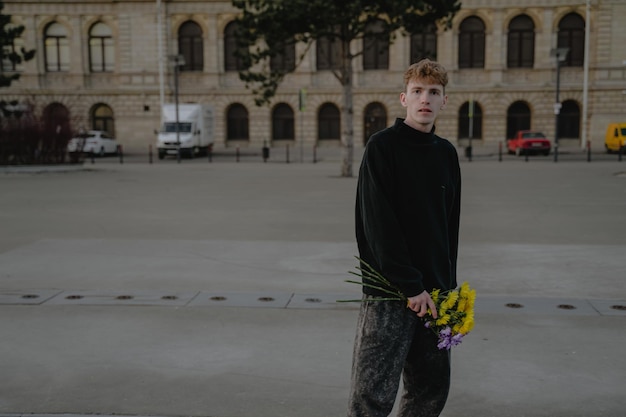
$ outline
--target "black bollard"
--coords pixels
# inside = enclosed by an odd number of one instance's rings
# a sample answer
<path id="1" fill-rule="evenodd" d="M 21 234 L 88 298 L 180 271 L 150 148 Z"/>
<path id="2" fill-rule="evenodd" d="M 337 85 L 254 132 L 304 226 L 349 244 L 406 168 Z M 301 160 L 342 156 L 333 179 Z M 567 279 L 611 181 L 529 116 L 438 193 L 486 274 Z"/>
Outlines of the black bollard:
<path id="1" fill-rule="evenodd" d="M 262 154 L 263 162 L 266 163 L 269 158 L 269 154 L 270 150 L 265 141 L 264 140 L 264 145 L 262 149 Z"/>
<path id="2" fill-rule="evenodd" d="M 554 148 L 554 161 L 555 163 L 558 162 L 558 143 L 555 143 Z"/>

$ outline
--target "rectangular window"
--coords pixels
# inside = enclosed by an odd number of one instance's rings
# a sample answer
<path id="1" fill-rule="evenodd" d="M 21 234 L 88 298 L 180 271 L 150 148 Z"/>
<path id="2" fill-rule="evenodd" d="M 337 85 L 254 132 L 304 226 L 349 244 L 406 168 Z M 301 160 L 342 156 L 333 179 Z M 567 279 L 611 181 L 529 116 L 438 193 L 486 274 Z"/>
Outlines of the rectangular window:
<path id="1" fill-rule="evenodd" d="M 62 72 L 69 71 L 69 59 L 70 55 L 69 46 L 67 38 L 61 37 L 49 37 L 45 39 L 44 46 L 45 47 L 46 71 L 51 72 Z"/>

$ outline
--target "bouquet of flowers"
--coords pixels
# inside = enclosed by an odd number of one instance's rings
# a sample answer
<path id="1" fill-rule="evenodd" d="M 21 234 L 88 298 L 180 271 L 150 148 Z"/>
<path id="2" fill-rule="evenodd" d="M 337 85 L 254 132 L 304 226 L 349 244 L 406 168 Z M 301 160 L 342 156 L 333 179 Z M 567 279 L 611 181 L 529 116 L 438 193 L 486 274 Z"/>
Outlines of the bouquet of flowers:
<path id="1" fill-rule="evenodd" d="M 474 323 L 474 304 L 476 295 L 476 291 L 470 288 L 468 282 L 463 282 L 459 289 L 452 290 L 443 292 L 438 289 L 433 290 L 430 294 L 436 306 L 438 314 L 438 318 L 434 319 L 430 313 L 426 317 L 424 326 L 436 332 L 439 338 L 438 349 L 448 349 L 461 343 L 463 337 L 473 329 Z"/>
<path id="2" fill-rule="evenodd" d="M 473 329 L 474 323 L 474 306 L 476 295 L 475 289 L 471 289 L 468 283 L 464 282 L 458 289 L 443 291 L 436 289 L 429 293 L 437 309 L 438 316 L 435 320 L 429 308 L 427 315 L 423 318 L 425 327 L 433 330 L 439 337 L 437 348 L 448 350 L 462 342 L 463 337 Z M 373 298 L 374 301 L 404 301 L 408 303 L 407 297 L 381 274 L 361 259 L 357 258 L 363 266 L 356 267 L 359 272 L 350 271 L 351 274 L 361 277 L 361 281 L 346 280 L 346 282 L 373 288 L 386 293 L 386 297 Z M 338 300 L 342 302 L 359 302 L 363 300 Z"/>

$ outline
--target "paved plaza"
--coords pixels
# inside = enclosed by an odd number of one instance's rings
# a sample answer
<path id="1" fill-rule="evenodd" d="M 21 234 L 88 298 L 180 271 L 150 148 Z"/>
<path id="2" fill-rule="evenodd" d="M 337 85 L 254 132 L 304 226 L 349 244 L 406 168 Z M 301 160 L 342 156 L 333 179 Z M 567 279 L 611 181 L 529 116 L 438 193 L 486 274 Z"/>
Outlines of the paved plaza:
<path id="1" fill-rule="evenodd" d="M 360 287 L 344 282 L 356 265 L 353 218 L 356 178 L 341 178 L 338 150 L 321 150 L 316 164 L 294 152 L 288 164 L 276 150 L 265 164 L 258 155 L 247 155 L 236 163 L 231 154 L 217 154 L 211 159 L 153 161 L 131 154 L 120 164 L 115 157 L 86 162 L 83 166 L 59 169 L 0 168 L 0 417 L 31 415 L 103 415 L 223 417 L 339 417 L 345 415 L 357 305 L 336 300 L 359 297 Z M 478 152 L 472 161 L 461 160 L 463 183 L 459 276 L 478 290 L 476 328 L 453 352 L 453 378 L 450 398 L 442 417 L 622 417 L 626 408 L 626 354 L 626 272 L 626 163 L 613 158 L 563 158 L 555 164 L 550 157 L 504 159 Z"/>

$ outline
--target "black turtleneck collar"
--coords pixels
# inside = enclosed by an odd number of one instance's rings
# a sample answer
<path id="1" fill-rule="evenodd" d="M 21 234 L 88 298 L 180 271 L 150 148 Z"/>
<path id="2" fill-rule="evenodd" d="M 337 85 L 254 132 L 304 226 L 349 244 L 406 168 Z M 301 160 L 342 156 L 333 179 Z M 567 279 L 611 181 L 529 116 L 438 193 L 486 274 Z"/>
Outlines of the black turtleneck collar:
<path id="1" fill-rule="evenodd" d="M 436 142 L 435 133 L 435 125 L 430 132 L 426 133 L 413 128 L 404 122 L 405 119 L 397 118 L 394 124 L 393 128 L 399 132 L 402 138 L 410 141 L 416 144 L 432 144 Z"/>

